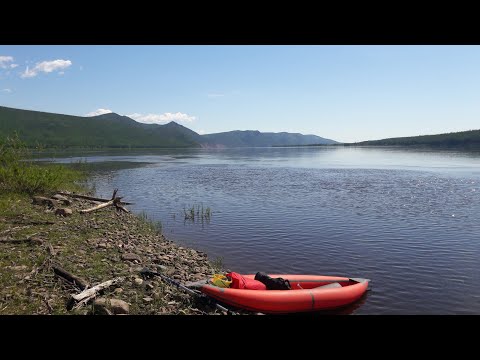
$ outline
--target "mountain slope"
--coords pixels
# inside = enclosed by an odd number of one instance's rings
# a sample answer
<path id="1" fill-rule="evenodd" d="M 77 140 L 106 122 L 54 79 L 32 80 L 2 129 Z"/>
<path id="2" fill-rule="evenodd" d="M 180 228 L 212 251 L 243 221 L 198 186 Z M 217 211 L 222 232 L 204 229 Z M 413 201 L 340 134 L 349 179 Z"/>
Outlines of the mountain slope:
<path id="1" fill-rule="evenodd" d="M 188 134 L 181 125 L 149 125 L 139 123 L 127 117 L 112 113 L 91 117 L 82 117 L 0 107 L 0 135 L 4 136 L 11 135 L 15 132 L 29 145 L 34 145 L 38 143 L 51 147 L 179 147 L 200 147 L 199 143 Z"/>
<path id="2" fill-rule="evenodd" d="M 292 145 L 319 144 L 332 144 L 337 142 L 312 135 L 304 135 L 296 133 L 262 133 L 258 131 L 233 131 L 213 134 L 201 135 L 173 121 L 164 125 L 139 123 L 128 117 L 114 113 L 110 113 L 92 117 L 83 117 L 9 108 L 0 106 L 0 137 L 16 134 L 31 147 L 40 144 L 47 147 L 58 147 L 62 148 L 77 147 L 134 148 L 193 147 L 261 147 Z"/>
<path id="3" fill-rule="evenodd" d="M 243 131 L 235 131 L 225 132 L 212 134 L 202 135 L 202 140 L 203 144 L 213 144 L 222 145 L 225 147 L 263 147 L 289 145 L 327 144 L 333 144 L 337 141 L 323 138 L 315 135 L 304 135 L 297 133 L 280 132 L 280 133 L 252 131 L 251 130 Z"/>
<path id="4" fill-rule="evenodd" d="M 347 144 L 344 145 L 353 145 L 357 146 L 368 145 L 395 146 L 420 146 L 443 147 L 457 147 L 476 148 L 480 148 L 480 130 L 470 130 L 468 131 L 430 135 L 416 136 L 408 137 L 390 138 L 379 140 L 373 140 Z"/>

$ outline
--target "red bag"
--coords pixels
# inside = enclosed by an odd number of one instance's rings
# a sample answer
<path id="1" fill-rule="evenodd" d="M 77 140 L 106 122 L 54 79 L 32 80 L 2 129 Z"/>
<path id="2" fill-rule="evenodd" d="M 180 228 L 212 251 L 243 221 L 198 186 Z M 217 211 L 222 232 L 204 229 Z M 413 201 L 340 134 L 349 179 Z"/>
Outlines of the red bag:
<path id="1" fill-rule="evenodd" d="M 245 277 L 238 273 L 234 272 L 229 272 L 231 273 L 226 274 L 226 276 L 232 278 L 232 282 L 229 288 L 240 289 L 263 290 L 266 290 L 266 286 L 262 282 L 252 279 L 245 278 Z"/>

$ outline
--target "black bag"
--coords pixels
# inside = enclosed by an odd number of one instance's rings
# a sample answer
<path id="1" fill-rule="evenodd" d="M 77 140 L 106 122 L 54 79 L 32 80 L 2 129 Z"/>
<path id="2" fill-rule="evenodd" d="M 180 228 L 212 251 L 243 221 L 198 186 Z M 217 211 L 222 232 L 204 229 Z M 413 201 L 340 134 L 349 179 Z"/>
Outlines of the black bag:
<path id="1" fill-rule="evenodd" d="M 257 272 L 254 279 L 259 281 L 266 285 L 267 290 L 290 290 L 291 286 L 289 280 L 286 280 L 282 278 L 271 278 L 268 274 L 261 272 Z"/>

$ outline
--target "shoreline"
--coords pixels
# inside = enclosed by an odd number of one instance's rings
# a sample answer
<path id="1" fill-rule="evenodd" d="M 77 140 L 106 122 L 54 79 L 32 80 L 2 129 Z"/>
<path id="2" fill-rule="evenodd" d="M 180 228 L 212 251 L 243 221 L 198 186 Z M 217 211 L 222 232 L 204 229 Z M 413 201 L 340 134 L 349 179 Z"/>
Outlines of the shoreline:
<path id="1" fill-rule="evenodd" d="M 208 278 L 222 269 L 216 269 L 205 253 L 178 245 L 161 234 L 153 223 L 134 214 L 120 211 L 112 205 L 90 213 L 80 213 L 79 210 L 94 207 L 98 202 L 63 195 L 52 203 L 35 204 L 31 197 L 24 195 L 2 195 L 0 199 L 0 315 L 13 314 L 109 314 L 120 313 L 136 315 L 179 314 L 221 314 L 213 306 L 206 304 L 159 278 L 146 279 L 141 277 L 140 270 L 145 267 L 174 279 L 183 284 Z M 56 266 L 88 283 L 90 287 L 121 276 L 122 282 L 106 289 L 95 300 L 77 309 L 66 310 L 72 294 L 80 293 L 81 289 L 57 274 Z M 71 209 L 71 216 L 58 209 Z"/>

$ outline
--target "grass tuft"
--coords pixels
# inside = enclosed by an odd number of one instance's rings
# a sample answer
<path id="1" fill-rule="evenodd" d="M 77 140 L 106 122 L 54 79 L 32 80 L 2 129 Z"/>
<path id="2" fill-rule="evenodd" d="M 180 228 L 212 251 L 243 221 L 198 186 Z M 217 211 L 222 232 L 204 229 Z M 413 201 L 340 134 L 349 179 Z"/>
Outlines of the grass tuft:
<path id="1" fill-rule="evenodd" d="M 31 160 L 33 156 L 33 152 L 16 136 L 0 139 L 0 191 L 6 193 L 29 194 L 27 195 L 42 194 L 48 194 L 61 189 L 76 191 L 82 189 L 82 183 L 86 178 L 86 173 L 80 169 L 70 168 L 57 164 L 39 164 Z"/>

